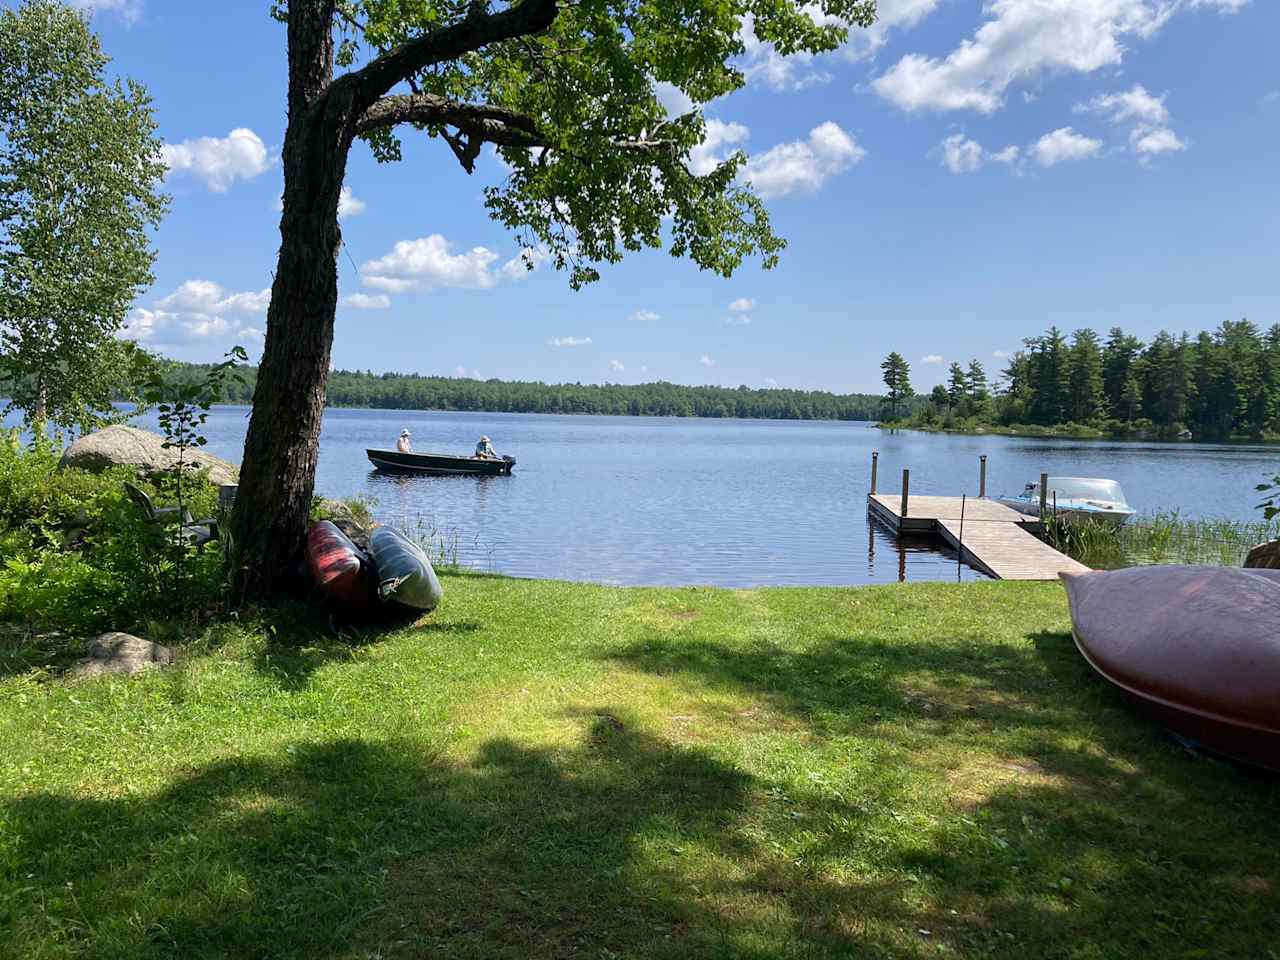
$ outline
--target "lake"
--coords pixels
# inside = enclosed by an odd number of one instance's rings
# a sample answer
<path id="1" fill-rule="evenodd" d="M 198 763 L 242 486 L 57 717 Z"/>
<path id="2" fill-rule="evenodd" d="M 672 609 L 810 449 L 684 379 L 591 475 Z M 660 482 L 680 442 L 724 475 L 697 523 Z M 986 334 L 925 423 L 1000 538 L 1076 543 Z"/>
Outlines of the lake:
<path id="1" fill-rule="evenodd" d="M 880 450 L 880 490 L 898 490 L 901 468 L 910 467 L 912 493 L 977 494 L 979 454 L 988 454 L 988 494 L 1015 492 L 1042 473 L 1109 477 L 1118 480 L 1139 512 L 1176 511 L 1187 517 L 1257 519 L 1255 483 L 1280 468 L 1280 451 L 1276 447 L 1021 439 L 881 431 L 866 423 L 716 420 L 330 409 L 325 413 L 316 490 L 330 497 L 371 496 L 379 520 L 444 539 L 466 566 L 514 575 L 641 585 L 707 584 L 727 586 L 864 584 L 911 580 L 981 579 L 930 542 L 901 544 L 865 516 L 871 450 Z M 513 477 L 406 477 L 375 474 L 365 456 L 366 447 L 392 447 L 401 428 L 409 427 L 418 451 L 468 453 L 483 432 L 500 452 L 518 459 Z M 223 406 L 212 411 L 206 428 L 209 451 L 238 463 L 249 409 Z M 142 418 L 138 425 L 155 429 L 154 415 Z"/>

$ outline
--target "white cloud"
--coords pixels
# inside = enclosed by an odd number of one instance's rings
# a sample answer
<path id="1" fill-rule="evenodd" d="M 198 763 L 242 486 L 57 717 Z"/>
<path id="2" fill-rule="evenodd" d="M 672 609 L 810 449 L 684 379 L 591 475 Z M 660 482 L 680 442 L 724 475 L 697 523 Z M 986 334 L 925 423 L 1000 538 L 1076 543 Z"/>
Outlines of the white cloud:
<path id="1" fill-rule="evenodd" d="M 197 279 L 186 281 L 170 294 L 154 302 L 149 308 L 135 307 L 126 318 L 126 326 L 120 333 L 123 337 L 153 344 L 175 345 L 225 335 L 240 341 L 256 341 L 262 338 L 262 328 L 250 325 L 238 315 L 264 317 L 270 301 L 270 289 L 230 293 L 214 281 Z"/>
<path id="2" fill-rule="evenodd" d="M 620 361 L 615 359 L 609 361 L 610 369 L 616 372 L 623 372 L 625 369 L 625 365 Z"/>
<path id="3" fill-rule="evenodd" d="M 548 345 L 555 347 L 573 347 L 589 345 L 593 342 L 590 336 L 581 338 L 573 336 L 567 336 L 565 337 L 556 337 L 552 338 L 547 341 Z"/>
<path id="4" fill-rule="evenodd" d="M 165 143 L 162 148 L 162 158 L 171 173 L 187 173 L 203 181 L 213 192 L 225 192 L 236 179 L 253 179 L 272 167 L 265 144 L 252 129 L 236 128 L 226 138 L 204 137 L 191 139 L 175 144 Z"/>
<path id="5" fill-rule="evenodd" d="M 762 41 L 755 34 L 753 17 L 748 13 L 743 19 L 739 36 L 744 48 L 741 68 L 748 82 L 762 84 L 777 92 L 796 91 L 831 81 L 831 74 L 816 68 L 816 56 L 804 50 L 785 57 L 770 43 Z M 838 23 L 837 18 L 828 18 L 819 11 L 811 9 L 808 14 L 818 23 Z"/>
<path id="6" fill-rule="evenodd" d="M 366 202 L 354 197 L 350 187 L 345 185 L 341 188 L 338 209 L 338 216 L 343 217 L 355 216 L 363 212 L 367 206 Z"/>
<path id="7" fill-rule="evenodd" d="M 142 0 L 70 0 L 70 6 L 95 14 L 99 12 L 117 12 L 125 21 L 134 22 L 140 16 L 143 6 Z"/>
<path id="8" fill-rule="evenodd" d="M 1280 89 L 1267 92 L 1259 98 L 1259 104 L 1263 106 L 1267 106 L 1280 101 Z"/>
<path id="9" fill-rule="evenodd" d="M 784 196 L 797 191 L 816 191 L 827 179 L 848 169 L 866 157 L 866 151 L 848 134 L 835 123 L 828 121 L 812 129 L 807 140 L 777 145 L 764 153 L 750 158 L 744 168 L 743 176 L 761 196 L 767 198 Z"/>
<path id="10" fill-rule="evenodd" d="M 1137 84 L 1127 92 L 1099 96 L 1075 107 L 1076 112 L 1093 112 L 1105 115 L 1115 124 L 1132 123 L 1129 139 L 1131 147 L 1144 162 L 1159 154 L 1186 150 L 1187 144 L 1167 125 L 1171 117 L 1162 97 L 1154 97 L 1141 84 Z"/>
<path id="11" fill-rule="evenodd" d="M 1252 1 L 1250 0 L 1191 0 L 1190 5 L 1194 8 L 1208 8 L 1217 10 L 1221 14 L 1225 15 L 1237 13 Z"/>
<path id="12" fill-rule="evenodd" d="M 651 322 L 659 319 L 660 315 L 652 310 L 642 309 L 636 311 L 631 315 L 630 319 L 634 321 L 645 322 Z"/>
<path id="13" fill-rule="evenodd" d="M 744 312 L 752 310 L 757 302 L 751 298 L 742 297 L 734 300 L 728 306 L 729 310 L 735 312 Z"/>
<path id="14" fill-rule="evenodd" d="M 346 297 L 342 300 L 343 305 L 357 309 L 372 310 L 388 309 L 391 304 L 390 297 L 385 294 L 369 294 L 357 292 Z"/>
<path id="15" fill-rule="evenodd" d="M 715 361 L 707 355 L 702 355 L 699 362 L 703 366 L 707 368 L 713 367 L 715 365 Z"/>
<path id="16" fill-rule="evenodd" d="M 982 166 L 984 158 L 984 151 L 980 144 L 960 133 L 945 138 L 940 146 L 942 151 L 942 162 L 951 172 L 957 174 L 974 172 Z"/>
<path id="17" fill-rule="evenodd" d="M 1151 94 L 1140 84 L 1136 84 L 1128 91 L 1114 94 L 1100 95 L 1083 104 L 1079 104 L 1074 108 L 1075 112 L 1092 112 L 1107 115 L 1113 122 L 1120 123 L 1132 120 L 1139 123 L 1157 126 L 1166 124 L 1170 118 L 1163 97 L 1156 97 Z"/>
<path id="18" fill-rule="evenodd" d="M 641 373 L 647 373 L 649 369 L 647 365 L 642 365 L 639 369 Z"/>
<path id="19" fill-rule="evenodd" d="M 992 357 L 998 359 L 1005 359 L 1012 355 L 1007 351 L 998 349 L 993 351 L 992 352 Z"/>
<path id="20" fill-rule="evenodd" d="M 735 326 L 744 326 L 749 325 L 753 322 L 751 316 L 743 314 L 736 314 L 728 317 L 725 320 L 726 325 Z"/>
<path id="21" fill-rule="evenodd" d="M 936 354 L 930 354 L 921 358 L 921 364 L 934 365 L 943 363 L 944 359 L 943 356 Z"/>
<path id="22" fill-rule="evenodd" d="M 458 378 L 466 378 L 466 370 L 464 366 L 459 365 L 454 368 L 454 376 Z"/>
<path id="23" fill-rule="evenodd" d="M 1009 145 L 998 151 L 989 151 L 976 141 L 960 133 L 948 137 L 941 142 L 936 149 L 942 164 L 954 174 L 963 174 L 975 172 L 988 163 L 998 163 L 1014 169 L 1018 169 L 1021 158 L 1021 149 L 1015 145 Z"/>
<path id="24" fill-rule="evenodd" d="M 441 235 L 433 234 L 424 238 L 397 242 L 390 253 L 378 259 L 367 261 L 361 268 L 363 282 L 368 286 L 391 293 L 398 293 L 413 290 L 427 291 L 439 287 L 482 289 L 491 288 L 502 280 L 518 280 L 528 275 L 530 266 L 535 268 L 547 259 L 544 251 L 524 250 L 496 270 L 491 269 L 500 256 L 482 245 L 465 252 L 456 254 L 450 251 L 451 244 Z"/>
<path id="25" fill-rule="evenodd" d="M 703 176 L 713 171 L 726 157 L 722 154 L 720 148 L 732 144 L 741 143 L 749 137 L 749 130 L 745 125 L 734 122 L 727 123 L 717 119 L 706 120 L 703 142 L 690 151 L 690 169 L 695 175 Z"/>
<path id="26" fill-rule="evenodd" d="M 1027 151 L 1042 167 L 1049 167 L 1065 161 L 1074 161 L 1095 157 L 1101 149 L 1102 141 L 1078 133 L 1070 127 L 1062 127 L 1043 136 Z"/>
<path id="27" fill-rule="evenodd" d="M 695 104 L 690 97 L 673 84 L 666 82 L 656 82 L 654 89 L 655 95 L 670 117 L 683 115 L 693 110 Z"/>
<path id="28" fill-rule="evenodd" d="M 1182 151 L 1187 150 L 1187 144 L 1182 140 L 1167 126 L 1148 130 L 1136 129 L 1131 135 L 1130 141 L 1133 150 L 1145 159 L 1164 153 Z"/>
<path id="29" fill-rule="evenodd" d="M 771 389 L 778 387 L 778 381 L 774 378 L 768 377 L 764 379 L 765 386 Z"/>
<path id="30" fill-rule="evenodd" d="M 983 9 L 990 17 L 974 34 L 943 58 L 908 53 L 872 83 L 878 95 L 904 110 L 974 110 L 988 114 L 1002 107 L 1008 87 L 1047 72 L 1090 72 L 1122 62 L 1127 37 L 1148 38 L 1180 8 L 1177 0 L 990 0 Z"/>

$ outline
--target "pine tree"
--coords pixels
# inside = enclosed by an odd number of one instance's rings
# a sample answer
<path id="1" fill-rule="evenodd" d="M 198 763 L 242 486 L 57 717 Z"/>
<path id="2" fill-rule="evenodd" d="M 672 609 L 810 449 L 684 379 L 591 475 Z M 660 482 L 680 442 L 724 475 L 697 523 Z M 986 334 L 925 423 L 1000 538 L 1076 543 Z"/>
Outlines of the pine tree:
<path id="1" fill-rule="evenodd" d="M 967 396 L 968 383 L 964 368 L 957 362 L 952 362 L 949 368 L 949 375 L 947 388 L 948 402 L 948 409 L 955 410 Z"/>
<path id="2" fill-rule="evenodd" d="M 890 353 L 881 364 L 883 380 L 887 388 L 887 400 L 891 409 L 891 419 L 896 421 L 899 403 L 913 396 L 914 392 L 909 379 L 910 368 L 904 357 L 895 351 Z"/>
<path id="3" fill-rule="evenodd" d="M 969 364 L 966 376 L 968 381 L 970 396 L 977 404 L 986 398 L 988 393 L 988 383 L 984 368 L 981 362 L 976 359 L 972 359 Z"/>
<path id="4" fill-rule="evenodd" d="M 1142 342 L 1137 338 L 1126 334 L 1118 327 L 1113 327 L 1109 332 L 1102 358 L 1104 391 L 1107 407 L 1112 416 L 1118 416 L 1125 407 L 1124 397 L 1131 371 L 1132 365 L 1142 349 Z"/>
<path id="5" fill-rule="evenodd" d="M 1102 355 L 1098 335 L 1089 328 L 1075 331 L 1069 357 L 1069 403 L 1070 419 L 1078 423 L 1089 423 L 1103 419 L 1106 414 Z"/>

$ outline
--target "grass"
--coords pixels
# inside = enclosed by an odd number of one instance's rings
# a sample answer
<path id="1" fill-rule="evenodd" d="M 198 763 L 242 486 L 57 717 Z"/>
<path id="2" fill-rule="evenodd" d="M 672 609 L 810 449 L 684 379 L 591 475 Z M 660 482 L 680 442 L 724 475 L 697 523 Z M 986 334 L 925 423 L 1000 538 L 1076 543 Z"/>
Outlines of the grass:
<path id="1" fill-rule="evenodd" d="M 70 683 L 38 669 L 11 648 L 0 659 L 0 956 L 6 957 L 561 958 L 992 957 L 996 958 L 1277 957 L 1280 914 L 1280 780 L 1186 752 L 1091 673 L 1073 649 L 1058 585 L 997 583 L 796 590 L 626 589 L 453 575 L 438 615 L 385 636 L 334 639 L 302 617 L 214 629 L 185 648 L 177 666 L 136 679 Z"/>

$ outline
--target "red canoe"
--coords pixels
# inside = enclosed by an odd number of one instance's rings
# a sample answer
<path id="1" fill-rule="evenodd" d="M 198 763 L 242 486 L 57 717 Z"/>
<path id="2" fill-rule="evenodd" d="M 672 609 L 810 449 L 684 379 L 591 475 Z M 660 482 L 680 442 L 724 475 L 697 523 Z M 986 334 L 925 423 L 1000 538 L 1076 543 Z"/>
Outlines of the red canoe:
<path id="1" fill-rule="evenodd" d="M 355 607 L 367 607 L 372 600 L 372 587 L 364 571 L 361 552 L 343 532 L 330 521 L 322 520 L 312 524 L 308 531 L 306 548 L 308 563 L 315 583 L 326 596 L 340 604 Z"/>
<path id="2" fill-rule="evenodd" d="M 1062 575 L 1069 599 L 1075 640 L 1080 652 L 1097 672 L 1128 694 L 1175 732 L 1203 747 L 1246 762 L 1280 771 L 1280 570 L 1200 567 L 1152 566 L 1105 572 Z"/>

